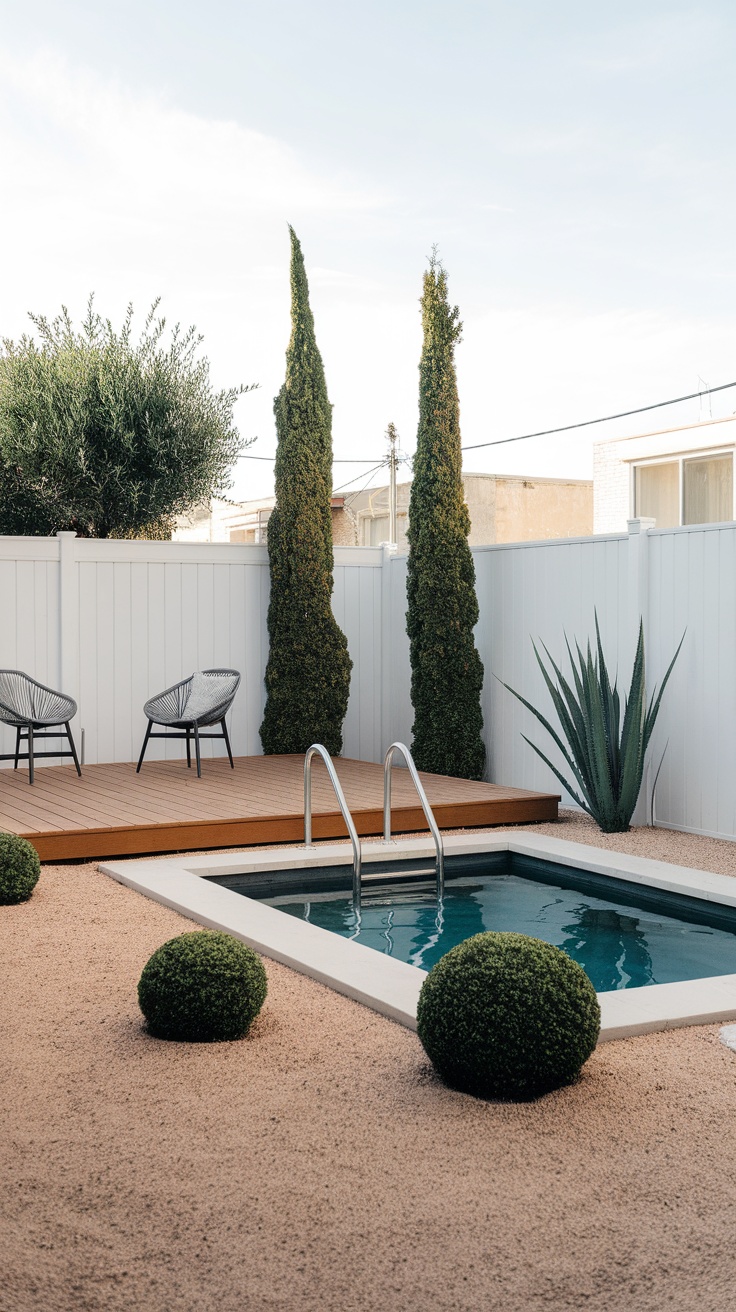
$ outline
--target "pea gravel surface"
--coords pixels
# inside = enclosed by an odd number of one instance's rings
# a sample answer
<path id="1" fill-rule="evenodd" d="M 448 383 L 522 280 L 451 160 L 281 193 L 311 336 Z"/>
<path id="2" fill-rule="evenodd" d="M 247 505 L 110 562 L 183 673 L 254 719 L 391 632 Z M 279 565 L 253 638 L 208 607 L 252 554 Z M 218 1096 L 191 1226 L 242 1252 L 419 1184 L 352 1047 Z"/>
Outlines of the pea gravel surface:
<path id="1" fill-rule="evenodd" d="M 535 1312 L 542 1309 L 723 1312 L 734 1306 L 736 1209 L 736 1054 L 719 1042 L 718 1027 L 693 1028 L 608 1044 L 592 1055 L 578 1084 L 527 1105 L 485 1103 L 445 1089 L 432 1074 L 415 1034 L 268 960 L 269 996 L 246 1040 L 212 1045 L 167 1044 L 146 1034 L 136 1000 L 137 979 L 151 951 L 192 923 L 107 878 L 91 864 L 45 866 L 31 902 L 0 909 L 0 1309 L 5 1312 L 253 1312 L 274 1309 L 334 1312 Z M 735 846 L 663 831 L 636 831 L 612 844 L 576 816 L 542 831 L 735 874 Z"/>

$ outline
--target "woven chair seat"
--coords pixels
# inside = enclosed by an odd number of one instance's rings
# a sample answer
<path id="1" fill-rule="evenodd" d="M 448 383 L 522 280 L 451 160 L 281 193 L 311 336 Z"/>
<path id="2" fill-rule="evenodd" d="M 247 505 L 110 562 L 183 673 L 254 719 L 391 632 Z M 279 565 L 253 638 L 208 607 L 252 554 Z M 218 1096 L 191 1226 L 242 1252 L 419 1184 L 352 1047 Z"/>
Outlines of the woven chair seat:
<path id="1" fill-rule="evenodd" d="M 77 714 L 77 705 L 73 699 L 40 683 L 21 671 L 13 670 L 0 670 L 0 721 L 16 728 L 31 726 L 36 730 L 65 724 Z"/>
<path id="2" fill-rule="evenodd" d="M 13 760 L 16 771 L 20 760 L 28 760 L 30 785 L 34 783 L 36 759 L 42 758 L 60 758 L 69 756 L 73 758 L 77 776 L 82 774 L 69 722 L 77 714 L 77 705 L 74 699 L 42 684 L 19 670 L 0 670 L 0 722 L 16 729 L 15 751 L 0 755 L 0 760 Z M 39 750 L 39 740 L 50 739 L 68 739 L 69 751 L 60 746 L 52 751 Z M 22 751 L 24 744 L 29 750 Z"/>
<path id="3" fill-rule="evenodd" d="M 187 767 L 191 766 L 191 740 L 193 736 L 196 755 L 197 775 L 201 777 L 200 738 L 223 738 L 231 768 L 234 764 L 225 717 L 231 706 L 240 683 L 239 671 L 225 669 L 208 669 L 194 674 L 151 698 L 144 704 L 144 712 L 149 721 L 135 773 L 140 773 L 148 743 L 150 738 L 186 738 Z M 200 733 L 201 728 L 220 725 L 220 732 Z M 153 732 L 153 724 L 161 726 L 167 732 Z"/>
<path id="4" fill-rule="evenodd" d="M 158 724 L 175 728 L 184 728 L 195 725 L 203 727 L 219 722 L 231 707 L 240 682 L 240 675 L 237 671 L 215 669 L 198 672 L 145 702 L 144 712 L 148 719 Z"/>

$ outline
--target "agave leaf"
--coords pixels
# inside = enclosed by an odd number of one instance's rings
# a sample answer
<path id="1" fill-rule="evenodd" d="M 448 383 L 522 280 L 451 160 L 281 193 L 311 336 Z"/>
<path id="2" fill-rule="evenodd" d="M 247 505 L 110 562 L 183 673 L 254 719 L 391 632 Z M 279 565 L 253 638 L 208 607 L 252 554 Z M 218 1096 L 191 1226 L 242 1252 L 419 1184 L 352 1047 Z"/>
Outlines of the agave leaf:
<path id="1" fill-rule="evenodd" d="M 569 745 L 572 758 L 575 762 L 576 776 L 587 798 L 593 798 L 596 794 L 596 778 L 593 761 L 592 743 L 590 739 L 589 726 L 582 707 L 567 684 L 570 711 L 563 705 L 560 693 L 549 677 L 538 654 L 537 655 L 556 710 Z M 550 657 L 553 667 L 561 678 L 561 674 Z"/>
<path id="2" fill-rule="evenodd" d="M 574 758 L 568 751 L 563 741 L 548 720 L 526 699 L 509 685 L 499 680 L 508 691 L 512 693 L 538 720 L 550 735 L 561 753 L 573 771 L 581 789 L 587 793 L 586 783 L 580 772 L 578 764 Z"/>
<path id="3" fill-rule="evenodd" d="M 571 662 L 575 676 L 576 687 L 579 691 L 580 714 L 584 725 L 584 755 L 591 796 L 597 796 L 599 784 L 596 760 L 596 751 L 592 726 L 592 711 L 590 691 L 590 673 L 589 664 L 590 652 L 588 648 L 588 658 L 584 657 L 577 641 L 576 648 L 579 665 L 579 671 L 575 666 L 574 660 L 571 655 Z"/>
<path id="4" fill-rule="evenodd" d="M 601 724 L 597 674 L 590 647 L 585 659 L 578 646 L 580 665 L 578 681 L 582 691 L 582 705 L 578 710 L 584 726 L 584 739 L 581 745 L 581 754 L 575 756 L 579 771 L 585 780 L 585 791 L 596 819 L 605 824 L 614 809 L 614 800 L 611 794 L 609 783 L 610 776 L 607 768 L 605 739 L 601 732 Z"/>
<path id="5" fill-rule="evenodd" d="M 583 686 L 575 662 L 567 635 L 565 633 L 565 641 L 571 668 L 575 684 L 577 696 L 580 703 L 584 700 Z M 578 644 L 576 643 L 577 652 L 580 659 L 581 665 L 583 664 L 581 651 Z"/>
<path id="6" fill-rule="evenodd" d="M 645 719 L 644 731 L 647 745 L 651 736 L 656 720 L 665 688 L 681 649 L 686 634 L 685 630 L 663 679 L 658 693 L 654 690 L 651 703 Z"/>
<path id="7" fill-rule="evenodd" d="M 577 668 L 575 666 L 568 646 L 575 690 L 571 686 L 554 661 L 546 645 L 542 645 L 555 673 L 566 701 L 570 716 L 575 726 L 577 740 L 583 751 L 586 740 L 586 727 L 585 718 L 581 707 L 584 699 L 582 686 Z"/>
<path id="8" fill-rule="evenodd" d="M 576 670 L 571 660 L 572 670 L 577 690 L 574 692 L 545 644 L 541 643 L 548 660 L 564 694 L 571 716 L 579 715 L 581 690 Z M 538 661 L 542 664 L 535 642 L 532 642 Z M 584 728 L 582 720 L 580 720 L 580 727 Z"/>
<path id="9" fill-rule="evenodd" d="M 641 788 L 645 756 L 642 736 L 636 739 L 632 739 L 632 745 L 625 760 L 622 775 L 619 809 L 622 815 L 627 817 L 627 823 L 634 811 Z"/>
<path id="10" fill-rule="evenodd" d="M 560 717 L 564 732 L 572 752 L 581 767 L 587 758 L 586 747 L 586 728 L 585 719 L 578 700 L 551 656 L 546 646 L 542 644 L 562 690 L 567 706 L 567 713 Z M 535 654 L 556 708 L 559 694 L 545 668 L 535 644 L 533 643 Z M 588 779 L 588 785 L 593 781 Z"/>
<path id="11" fill-rule="evenodd" d="M 621 737 L 622 778 L 621 783 L 621 811 L 630 817 L 633 812 L 641 787 L 646 749 L 644 733 L 644 719 L 646 698 L 643 624 L 640 625 L 629 694 L 627 698 Z"/>
<path id="12" fill-rule="evenodd" d="M 550 723 L 538 709 L 518 692 L 502 680 L 499 680 L 505 688 L 525 706 L 539 721 L 552 737 L 561 751 L 565 750 L 563 742 Z"/>
<path id="13" fill-rule="evenodd" d="M 665 754 L 669 744 L 669 739 L 668 739 L 663 750 L 659 765 L 656 772 L 651 795 L 651 823 L 654 824 L 654 807 L 656 791 L 660 772 L 664 761 Z"/>
<path id="14" fill-rule="evenodd" d="M 598 738 L 599 725 L 597 723 L 599 709 L 596 705 L 596 695 L 598 688 L 597 672 L 589 644 L 585 658 L 578 645 L 577 648 L 580 665 L 580 680 L 583 694 L 582 705 L 586 727 L 586 739 L 590 770 L 597 790 L 600 786 L 600 742 Z"/>
<path id="15" fill-rule="evenodd" d="M 641 720 L 645 694 L 645 667 L 643 622 L 640 621 L 639 632 L 629 693 L 626 699 L 621 741 L 622 756 L 626 756 L 627 746 L 632 732 L 639 738 L 641 731 Z"/>
<path id="16" fill-rule="evenodd" d="M 539 747 L 523 734 L 523 738 L 552 771 L 569 794 L 579 806 L 594 818 L 594 814 L 590 806 L 582 798 L 577 795 L 575 791 L 557 768 L 541 750 Z"/>
<path id="17" fill-rule="evenodd" d="M 596 795 L 597 809 L 608 819 L 612 819 L 617 809 L 618 798 L 612 775 L 607 738 L 603 702 L 603 691 L 600 680 L 600 673 L 589 654 L 586 675 L 587 684 L 586 689 L 594 754 L 594 764 L 597 783 Z"/>
<path id="18" fill-rule="evenodd" d="M 552 680 L 534 643 L 533 647 L 537 661 L 556 710 L 559 716 L 563 730 L 571 746 L 575 746 L 576 736 L 576 728 L 568 706 L 563 696 Z"/>
<path id="19" fill-rule="evenodd" d="M 579 771 L 576 762 L 570 753 L 563 746 L 559 749 L 564 760 L 571 770 L 583 796 L 586 800 L 586 809 L 593 805 L 593 801 L 589 795 L 579 775 Z M 555 769 L 556 774 L 565 784 L 566 788 L 571 792 L 569 782 L 564 780 L 562 776 L 556 770 L 556 768 L 549 762 L 551 768 Z M 529 745 L 534 747 L 538 754 L 542 755 L 541 751 L 522 733 Z M 577 794 L 573 794 L 577 801 Z M 547 757 L 543 757 L 546 762 Z"/>
<path id="20" fill-rule="evenodd" d="M 611 684 L 603 650 L 598 619 L 597 610 L 594 612 L 599 675 L 603 696 L 605 724 L 611 777 L 614 782 L 614 792 L 618 791 L 618 781 L 620 773 L 619 730 L 620 703 L 616 686 Z"/>

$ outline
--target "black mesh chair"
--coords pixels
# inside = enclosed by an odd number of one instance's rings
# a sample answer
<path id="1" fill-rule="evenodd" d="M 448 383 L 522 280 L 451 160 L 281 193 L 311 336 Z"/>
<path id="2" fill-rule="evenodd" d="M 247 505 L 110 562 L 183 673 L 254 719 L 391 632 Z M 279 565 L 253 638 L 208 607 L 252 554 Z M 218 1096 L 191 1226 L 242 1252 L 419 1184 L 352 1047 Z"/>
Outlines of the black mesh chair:
<path id="1" fill-rule="evenodd" d="M 18 768 L 19 760 L 29 760 L 29 783 L 34 784 L 34 762 L 40 758 L 71 756 L 80 777 L 81 771 L 69 723 L 77 712 L 77 705 L 73 699 L 38 682 L 23 672 L 15 670 L 0 670 L 0 721 L 16 729 L 16 752 L 0 756 L 0 760 L 14 760 L 14 769 Z M 37 751 L 35 745 L 39 739 L 68 738 L 69 750 Z M 27 742 L 28 751 L 20 751 L 23 742 Z"/>
<path id="2" fill-rule="evenodd" d="M 198 777 L 201 777 L 200 741 L 205 738 L 224 738 L 231 767 L 234 765 L 225 718 L 232 704 L 240 682 L 240 672 L 224 669 L 209 669 L 195 674 L 155 696 L 145 703 L 144 711 L 149 721 L 136 771 L 140 772 L 149 738 L 186 738 L 187 766 L 191 767 L 191 740 L 194 739 Z M 221 733 L 202 733 L 200 729 L 219 724 Z M 154 724 L 163 726 L 165 731 L 160 733 L 152 731 Z"/>

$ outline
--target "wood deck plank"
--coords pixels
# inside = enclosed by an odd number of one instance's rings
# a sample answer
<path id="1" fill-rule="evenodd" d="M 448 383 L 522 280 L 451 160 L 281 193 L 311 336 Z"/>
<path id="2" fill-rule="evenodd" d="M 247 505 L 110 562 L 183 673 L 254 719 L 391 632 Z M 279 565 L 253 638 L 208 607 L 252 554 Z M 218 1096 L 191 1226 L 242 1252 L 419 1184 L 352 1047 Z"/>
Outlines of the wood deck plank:
<path id="1" fill-rule="evenodd" d="M 100 816 L 104 815 L 106 822 L 125 824 L 137 819 L 142 823 L 152 823 L 167 818 L 167 808 L 146 806 L 144 798 L 121 796 L 120 786 L 111 786 L 105 789 L 90 788 L 83 791 L 78 787 L 74 796 L 75 780 L 59 780 L 56 787 L 47 787 L 37 793 L 34 784 L 32 803 L 14 797 L 10 809 L 15 816 L 17 810 L 33 816 L 38 822 L 37 827 L 43 830 L 49 828 L 52 815 L 57 817 L 57 827 L 64 828 L 67 823 L 72 827 L 90 828 L 100 823 Z M 189 818 L 173 798 L 168 811 L 168 818 L 181 812 L 182 818 Z M 0 783 L 0 796 L 3 791 Z"/>
<path id="2" fill-rule="evenodd" d="M 45 861 L 300 841 L 303 837 L 303 756 L 237 757 L 234 771 L 223 758 L 203 759 L 201 780 L 184 760 L 148 761 L 138 776 L 132 763 L 85 766 L 80 780 L 71 765 L 39 767 L 33 788 L 22 771 L 0 770 L 0 828 L 27 836 Z M 559 796 L 422 773 L 423 785 L 441 828 L 500 825 L 556 818 Z M 335 763 L 346 798 L 361 837 L 382 832 L 383 767 L 379 764 L 339 758 Z M 321 838 L 348 836 L 322 761 L 315 761 L 312 788 L 314 837 Z M 392 781 L 392 828 L 397 833 L 427 828 L 407 770 L 395 769 Z"/>

